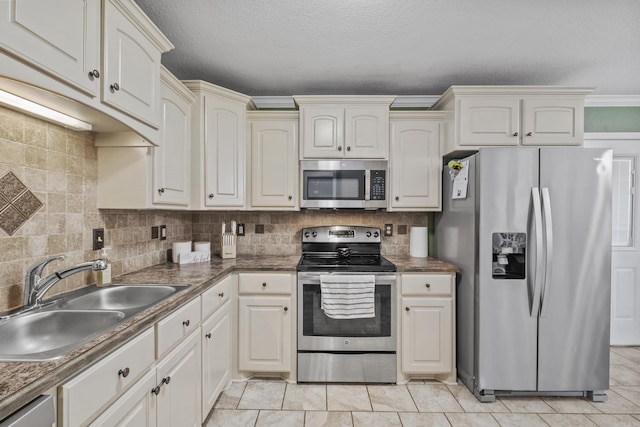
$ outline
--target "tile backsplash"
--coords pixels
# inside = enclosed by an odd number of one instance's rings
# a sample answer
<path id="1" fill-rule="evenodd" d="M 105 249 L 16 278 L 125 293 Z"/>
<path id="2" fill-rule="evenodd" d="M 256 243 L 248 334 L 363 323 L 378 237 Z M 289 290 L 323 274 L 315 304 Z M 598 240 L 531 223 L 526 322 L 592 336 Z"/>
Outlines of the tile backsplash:
<path id="1" fill-rule="evenodd" d="M 409 226 L 428 226 L 428 215 L 424 213 L 392 213 L 376 211 L 330 211 L 268 212 L 229 211 L 211 212 L 108 210 L 97 210 L 97 155 L 93 133 L 73 131 L 0 107 L 0 178 L 12 174 L 24 187 L 17 186 L 20 196 L 29 193 L 35 198 L 17 203 L 19 196 L 0 191 L 0 212 L 5 212 L 11 203 L 18 209 L 32 210 L 28 219 L 27 212 L 19 212 L 23 221 L 12 233 L 0 227 L 0 312 L 21 306 L 24 275 L 29 266 L 49 256 L 64 254 L 65 261 L 50 264 L 43 274 L 49 274 L 59 268 L 98 258 L 98 253 L 92 250 L 92 229 L 105 228 L 105 244 L 112 247 L 109 256 L 115 276 L 165 262 L 172 242 L 178 240 L 211 241 L 213 254 L 219 254 L 221 222 L 234 220 L 245 225 L 245 235 L 237 239 L 237 254 L 295 255 L 301 252 L 301 228 L 324 225 L 364 225 L 382 228 L 389 223 L 394 224 L 394 235 L 383 239 L 382 252 L 387 255 L 409 255 Z M 51 290 L 50 295 L 70 290 L 95 282 L 95 273 L 87 272 L 67 279 Z M 151 239 L 151 226 L 167 225 L 167 240 Z M 398 234 L 400 226 L 404 226 L 406 234 Z M 256 233 L 256 228 L 265 230 L 263 234 Z"/>

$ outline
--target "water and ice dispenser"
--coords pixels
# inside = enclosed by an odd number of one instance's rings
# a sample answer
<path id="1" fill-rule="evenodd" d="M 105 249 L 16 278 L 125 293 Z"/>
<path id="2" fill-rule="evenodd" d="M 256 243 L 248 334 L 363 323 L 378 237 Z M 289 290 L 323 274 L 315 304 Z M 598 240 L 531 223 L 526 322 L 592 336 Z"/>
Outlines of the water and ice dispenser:
<path id="1" fill-rule="evenodd" d="M 526 233 L 506 232 L 492 233 L 492 248 L 493 252 L 492 259 L 492 277 L 495 279 L 525 279 L 526 265 L 526 250 L 527 240 Z"/>

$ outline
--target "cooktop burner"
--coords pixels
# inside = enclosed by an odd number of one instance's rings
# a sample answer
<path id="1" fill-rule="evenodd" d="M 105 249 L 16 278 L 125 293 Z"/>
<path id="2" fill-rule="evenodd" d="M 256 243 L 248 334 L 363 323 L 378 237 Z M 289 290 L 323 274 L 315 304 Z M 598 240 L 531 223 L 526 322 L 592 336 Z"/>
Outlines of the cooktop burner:
<path id="1" fill-rule="evenodd" d="M 333 271 L 364 272 L 396 272 L 396 266 L 380 255 L 380 230 L 372 227 L 344 226 L 333 226 L 331 227 L 322 227 L 306 228 L 302 230 L 303 253 L 297 267 L 297 271 L 319 271 L 324 270 Z"/>

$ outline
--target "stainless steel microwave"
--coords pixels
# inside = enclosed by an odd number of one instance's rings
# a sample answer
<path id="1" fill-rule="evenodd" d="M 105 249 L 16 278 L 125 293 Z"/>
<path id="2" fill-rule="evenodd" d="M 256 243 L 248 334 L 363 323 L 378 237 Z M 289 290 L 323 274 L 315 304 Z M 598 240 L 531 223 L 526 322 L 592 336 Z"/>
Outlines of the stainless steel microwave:
<path id="1" fill-rule="evenodd" d="M 301 178 L 301 208 L 337 208 L 382 209 L 387 208 L 387 161 L 371 160 L 305 160 L 300 162 Z"/>

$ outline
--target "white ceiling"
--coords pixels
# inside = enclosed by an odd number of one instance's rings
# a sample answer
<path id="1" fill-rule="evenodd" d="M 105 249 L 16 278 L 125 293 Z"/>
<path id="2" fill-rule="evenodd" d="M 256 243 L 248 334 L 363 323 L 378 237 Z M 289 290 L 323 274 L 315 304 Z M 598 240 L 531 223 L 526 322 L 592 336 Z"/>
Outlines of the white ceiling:
<path id="1" fill-rule="evenodd" d="M 180 79 L 201 79 L 252 96 L 272 96 L 341 94 L 440 95 L 451 85 L 557 85 L 594 86 L 596 95 L 640 95 L 640 0 L 183 0 L 135 0 L 138 4 L 174 44 L 175 49 L 163 55 L 162 63 Z"/>

